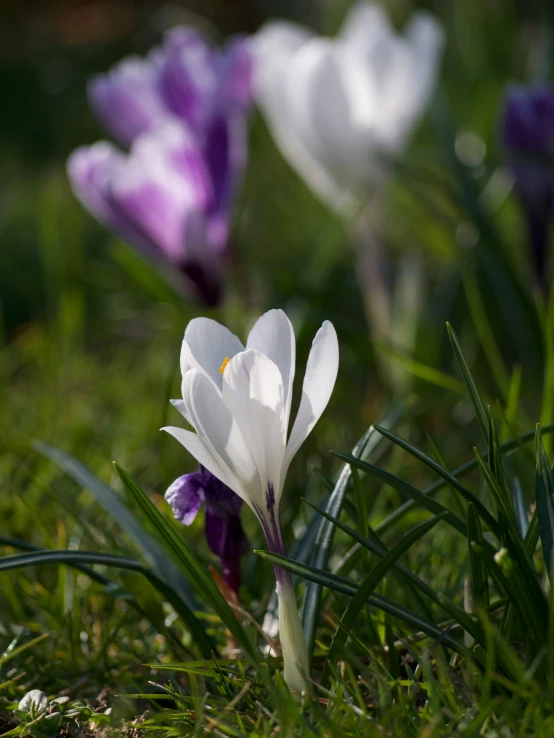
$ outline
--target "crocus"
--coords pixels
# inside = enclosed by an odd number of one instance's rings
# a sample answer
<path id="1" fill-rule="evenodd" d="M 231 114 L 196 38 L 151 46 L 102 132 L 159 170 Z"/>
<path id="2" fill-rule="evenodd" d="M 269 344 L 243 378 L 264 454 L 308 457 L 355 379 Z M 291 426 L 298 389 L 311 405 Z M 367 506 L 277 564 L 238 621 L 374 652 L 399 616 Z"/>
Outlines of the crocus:
<path id="1" fill-rule="evenodd" d="M 539 285 L 544 288 L 546 283 L 545 265 L 547 250 L 549 226 L 554 216 L 554 91 L 546 87 L 530 88 L 512 85 L 506 91 L 502 121 L 502 139 L 515 180 L 515 188 L 527 217 L 529 237 L 535 276 Z"/>
<path id="2" fill-rule="evenodd" d="M 361 1 L 349 13 L 337 37 L 332 39 L 316 36 L 306 28 L 283 21 L 271 21 L 264 25 L 252 41 L 254 60 L 254 95 L 283 154 L 318 196 L 337 209 L 349 214 L 382 179 L 386 160 L 393 158 L 402 150 L 429 100 L 435 84 L 442 43 L 441 27 L 433 17 L 425 13 L 415 13 L 402 36 L 392 29 L 384 10 L 376 5 Z"/>
<path id="3" fill-rule="evenodd" d="M 212 180 L 196 138 L 185 125 L 174 119 L 166 119 L 134 140 L 129 154 L 124 154 L 110 143 L 104 141 L 75 150 L 68 162 L 68 173 L 76 196 L 98 220 L 134 246 L 161 269 L 170 281 L 184 289 L 190 282 L 208 305 L 219 303 L 221 291 L 220 263 L 218 257 L 225 245 L 225 236 L 221 233 L 219 213 L 213 211 L 214 191 Z"/>
<path id="4" fill-rule="evenodd" d="M 191 321 L 186 329 L 181 351 L 182 388 L 183 400 L 173 402 L 196 432 L 176 427 L 165 428 L 206 468 L 250 506 L 261 524 L 270 550 L 285 555 L 279 515 L 283 487 L 290 462 L 326 407 L 333 389 L 338 369 L 338 340 L 332 324 L 326 320 L 316 334 L 308 359 L 300 404 L 292 430 L 288 433 L 295 365 L 295 339 L 292 325 L 283 311 L 273 309 L 261 317 L 251 330 L 245 347 L 236 336 L 217 322 L 202 317 Z M 284 664 L 284 678 L 291 689 L 303 693 L 308 687 L 308 658 L 303 629 L 299 618 L 290 574 L 275 567 L 279 605 L 279 628 Z"/>
<path id="5" fill-rule="evenodd" d="M 220 558 L 225 581 L 234 592 L 238 594 L 240 583 L 240 559 L 248 549 L 248 540 L 242 526 L 240 514 L 243 502 L 234 492 L 201 465 L 199 471 L 183 475 L 174 481 L 165 493 L 165 498 L 169 503 L 177 520 L 188 527 L 194 522 L 203 502 L 205 506 L 205 535 L 210 550 Z"/>
<path id="6" fill-rule="evenodd" d="M 69 158 L 68 173 L 77 197 L 104 225 L 113 230 L 159 266 L 170 281 L 181 287 L 191 283 L 208 305 L 218 304 L 221 296 L 221 269 L 228 244 L 231 212 L 246 159 L 246 125 L 251 96 L 251 57 L 243 39 L 232 39 L 222 53 L 214 48 L 199 34 L 191 29 L 179 28 L 168 33 L 162 46 L 153 50 L 147 58 L 129 57 L 106 74 L 93 79 L 89 85 L 89 100 L 98 118 L 119 142 L 131 149 L 127 155 L 106 142 L 79 149 Z"/>

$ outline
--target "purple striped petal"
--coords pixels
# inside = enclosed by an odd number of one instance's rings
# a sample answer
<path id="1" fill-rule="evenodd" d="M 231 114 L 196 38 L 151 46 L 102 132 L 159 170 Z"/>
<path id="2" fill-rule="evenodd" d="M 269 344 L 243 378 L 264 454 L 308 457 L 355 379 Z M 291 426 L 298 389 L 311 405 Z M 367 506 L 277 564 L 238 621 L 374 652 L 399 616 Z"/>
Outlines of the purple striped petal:
<path id="1" fill-rule="evenodd" d="M 186 237 L 189 219 L 192 213 L 203 211 L 212 199 L 211 182 L 202 157 L 195 140 L 181 123 L 174 121 L 166 121 L 159 126 L 136 139 L 129 155 L 117 169 L 111 184 L 111 193 L 115 206 L 140 228 L 168 259 L 179 262 L 185 257 L 187 249 Z"/>
<path id="2" fill-rule="evenodd" d="M 162 120 L 167 114 L 167 109 L 158 87 L 158 72 L 153 59 L 142 59 L 138 57 L 128 57 L 106 74 L 92 79 L 88 86 L 88 96 L 91 107 L 100 122 L 119 142 L 126 146 L 130 145 L 137 136 Z"/>
<path id="3" fill-rule="evenodd" d="M 227 43 L 219 66 L 218 97 L 220 106 L 225 110 L 233 110 L 246 113 L 252 104 L 253 94 L 253 60 L 248 42 L 243 36 L 235 36 Z"/>
<path id="4" fill-rule="evenodd" d="M 166 105 L 169 110 L 184 120 L 197 131 L 201 131 L 209 119 L 218 82 L 216 60 L 220 52 L 213 49 L 201 35 L 192 29 L 186 28 L 176 28 L 168 34 L 161 53 L 163 59 L 160 71 L 160 90 Z"/>

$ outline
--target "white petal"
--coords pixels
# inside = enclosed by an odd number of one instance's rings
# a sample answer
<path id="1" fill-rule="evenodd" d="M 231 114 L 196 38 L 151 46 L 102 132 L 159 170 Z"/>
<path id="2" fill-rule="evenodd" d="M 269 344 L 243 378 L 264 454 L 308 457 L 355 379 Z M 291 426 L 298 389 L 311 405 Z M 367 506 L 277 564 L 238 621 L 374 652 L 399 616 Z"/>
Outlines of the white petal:
<path id="1" fill-rule="evenodd" d="M 234 479 L 228 468 L 225 467 L 214 455 L 198 435 L 190 431 L 177 427 L 163 427 L 161 430 L 168 433 L 178 440 L 197 461 L 221 481 L 239 494 L 237 490 L 233 488 Z"/>
<path id="2" fill-rule="evenodd" d="M 274 362 L 280 371 L 283 383 L 284 403 L 284 443 L 286 443 L 286 436 L 288 428 L 292 398 L 292 393 L 295 369 L 296 346 L 294 332 L 291 322 L 282 310 L 270 310 L 259 318 L 250 332 L 247 342 L 246 349 L 255 349 L 266 356 Z"/>
<path id="3" fill-rule="evenodd" d="M 436 19 L 429 14 L 421 12 L 414 14 L 406 29 L 406 40 L 411 53 L 413 74 L 412 75 L 412 94 L 418 104 L 414 115 L 418 117 L 427 104 L 435 86 L 439 67 L 439 63 L 444 41 L 444 36 L 442 28 Z"/>
<path id="4" fill-rule="evenodd" d="M 253 39 L 251 48 L 254 56 L 254 94 L 273 136 L 283 155 L 316 193 L 328 203 L 341 205 L 352 204 L 334 180 L 333 173 L 329 171 L 314 153 L 310 135 L 291 124 L 291 87 L 293 93 L 297 81 L 291 71 L 295 63 L 296 57 L 313 37 L 307 30 L 295 25 L 281 22 L 270 22 L 262 27 Z"/>
<path id="5" fill-rule="evenodd" d="M 344 197 L 348 201 L 368 163 L 369 148 L 367 138 L 364 131 L 353 126 L 350 103 L 345 82 L 350 74 L 349 60 L 337 43 L 329 39 L 316 38 L 305 45 L 292 59 L 287 70 L 286 106 L 288 111 L 288 123 L 302 140 L 309 151 L 333 180 L 336 195 L 330 204 L 341 209 Z M 323 183 L 311 182 L 324 197 Z"/>
<path id="6" fill-rule="evenodd" d="M 183 380 L 187 371 L 192 368 L 199 370 L 214 383 L 217 388 L 221 391 L 222 381 L 222 374 L 220 370 L 225 359 L 230 359 L 238 353 L 244 350 L 244 346 L 237 337 L 225 327 L 213 320 L 205 318 L 196 318 L 191 321 L 186 328 L 181 354 L 181 368 Z"/>
<path id="7" fill-rule="evenodd" d="M 178 411 L 190 425 L 193 425 L 190 415 L 187 410 L 184 400 L 178 399 L 171 399 L 170 402 Z"/>
<path id="8" fill-rule="evenodd" d="M 250 504 L 252 500 L 259 501 L 261 494 L 261 487 L 255 463 L 236 422 L 222 400 L 221 394 L 210 380 L 204 374 L 192 368 L 186 374 L 184 384 L 184 398 L 185 404 L 197 433 L 220 466 L 227 469 L 231 482 L 227 484 L 243 499 Z"/>
<path id="9" fill-rule="evenodd" d="M 301 401 L 295 422 L 290 435 L 283 464 L 282 477 L 283 482 L 290 462 L 315 425 L 328 403 L 334 386 L 338 370 L 339 354 L 338 340 L 335 329 L 329 321 L 325 321 L 315 336 L 308 359 L 303 385 Z"/>
<path id="10" fill-rule="evenodd" d="M 283 422 L 284 412 L 283 381 L 279 370 L 275 363 L 262 353 L 251 349 L 235 356 L 227 366 L 224 373 L 222 390 L 223 400 L 235 419 L 256 463 L 263 493 L 268 493 L 271 484 L 277 498 L 280 492 L 280 472 L 285 451 Z"/>
<path id="11" fill-rule="evenodd" d="M 343 41 L 354 51 L 366 54 L 369 49 L 381 43 L 383 39 L 395 35 L 387 15 L 383 8 L 378 5 L 367 2 L 358 2 L 348 13 L 340 30 L 339 39 Z"/>

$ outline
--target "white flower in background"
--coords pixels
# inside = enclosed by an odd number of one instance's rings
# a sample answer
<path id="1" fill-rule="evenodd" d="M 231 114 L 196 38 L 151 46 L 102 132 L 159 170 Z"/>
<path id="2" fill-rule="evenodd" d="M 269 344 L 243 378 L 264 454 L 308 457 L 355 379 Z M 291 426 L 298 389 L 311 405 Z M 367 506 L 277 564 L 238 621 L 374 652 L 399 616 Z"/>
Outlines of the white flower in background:
<path id="1" fill-rule="evenodd" d="M 398 154 L 406 144 L 411 132 L 427 105 L 435 84 L 442 45 L 442 28 L 432 16 L 422 12 L 414 14 L 402 35 L 395 33 L 382 7 L 361 1 L 349 13 L 337 37 L 332 39 L 316 36 L 306 28 L 283 21 L 268 21 L 252 39 L 254 62 L 254 95 L 283 154 L 318 196 L 337 209 L 350 212 L 361 196 L 380 182 L 383 172 L 383 161 Z"/>
<path id="2" fill-rule="evenodd" d="M 333 325 L 326 320 L 316 334 L 308 359 L 300 404 L 292 430 L 288 433 L 295 365 L 295 338 L 292 326 L 284 311 L 272 310 L 261 317 L 250 332 L 246 347 L 229 330 L 212 320 L 201 318 L 192 320 L 185 331 L 181 359 L 183 401 L 172 401 L 197 433 L 174 427 L 165 427 L 198 461 L 249 505 L 262 525 L 270 550 L 285 555 L 279 516 L 279 509 L 284 482 L 290 462 L 320 417 L 330 398 L 338 372 L 338 341 Z M 277 590 L 279 601 L 280 636 L 284 662 L 284 677 L 291 690 L 302 692 L 307 690 L 308 660 L 304 635 L 298 614 L 290 575 L 276 566 Z"/>

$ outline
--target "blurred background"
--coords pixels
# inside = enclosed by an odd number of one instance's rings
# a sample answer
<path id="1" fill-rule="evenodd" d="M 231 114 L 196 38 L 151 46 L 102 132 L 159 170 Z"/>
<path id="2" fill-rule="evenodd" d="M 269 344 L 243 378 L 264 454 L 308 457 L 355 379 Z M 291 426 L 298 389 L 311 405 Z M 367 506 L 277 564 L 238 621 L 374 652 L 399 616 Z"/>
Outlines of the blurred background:
<path id="1" fill-rule="evenodd" d="M 0 10 L 0 351 L 0 534 L 47 547 L 112 544 L 124 552 L 128 546 L 91 498 L 30 446 L 36 438 L 70 452 L 105 481 L 115 483 L 110 462 L 115 459 L 136 477 L 161 508 L 166 487 L 195 464 L 174 440 L 157 431 L 164 424 L 180 424 L 168 398 L 179 396 L 179 349 L 186 322 L 199 314 L 217 318 L 243 337 L 261 311 L 282 306 L 296 326 L 300 382 L 314 332 L 326 318 L 338 329 L 341 351 L 339 378 L 329 407 L 290 471 L 285 524 L 294 520 L 302 494 L 323 495 L 314 467 L 331 476 L 337 468 L 329 449 L 350 450 L 365 428 L 391 411 L 403 414 L 404 432 L 417 441 L 429 434 L 438 440 L 447 463 L 461 451 L 450 444 L 449 437 L 466 438 L 468 458 L 477 433 L 468 400 L 464 398 L 444 326 L 452 322 L 486 396 L 508 404 L 515 368 L 520 381 L 522 414 L 512 419 L 519 433 L 531 429 L 541 414 L 546 423 L 553 408 L 541 409 L 545 354 L 543 297 L 534 290 L 526 227 L 500 143 L 500 116 L 506 83 L 552 82 L 553 58 L 551 4 L 544 0 L 464 0 L 416 2 L 393 0 L 384 4 L 399 29 L 416 9 L 430 10 L 443 24 L 446 40 L 439 82 L 432 102 L 389 182 L 378 233 L 388 256 L 393 328 L 389 336 L 370 342 L 349 226 L 320 203 L 281 156 L 258 111 L 251 114 L 249 162 L 232 226 L 232 253 L 225 303 L 209 311 L 177 294 L 147 261 L 97 223 L 73 197 L 65 172 L 66 159 L 75 147 L 107 137 L 89 110 L 85 82 L 129 54 L 145 55 L 171 26 L 193 23 L 219 43 L 236 32 L 254 33 L 266 19 L 277 16 L 300 22 L 328 35 L 336 32 L 350 4 L 341 0 L 234 0 L 163 3 L 133 0 L 21 2 L 6 0 Z M 80 598 L 80 617 L 89 622 L 110 603 L 79 587 L 48 605 L 48 582 L 63 586 L 54 574 L 42 584 L 4 573 L 0 611 L 0 636 L 25 627 L 39 633 L 50 617 L 65 618 L 69 596 Z M 263 564 L 254 557 L 247 563 L 248 580 L 254 582 Z M 247 518 L 253 544 L 260 544 L 260 534 Z M 200 523 L 185 534 L 201 539 Z M 394 504 L 394 495 L 383 502 L 383 511 Z"/>

